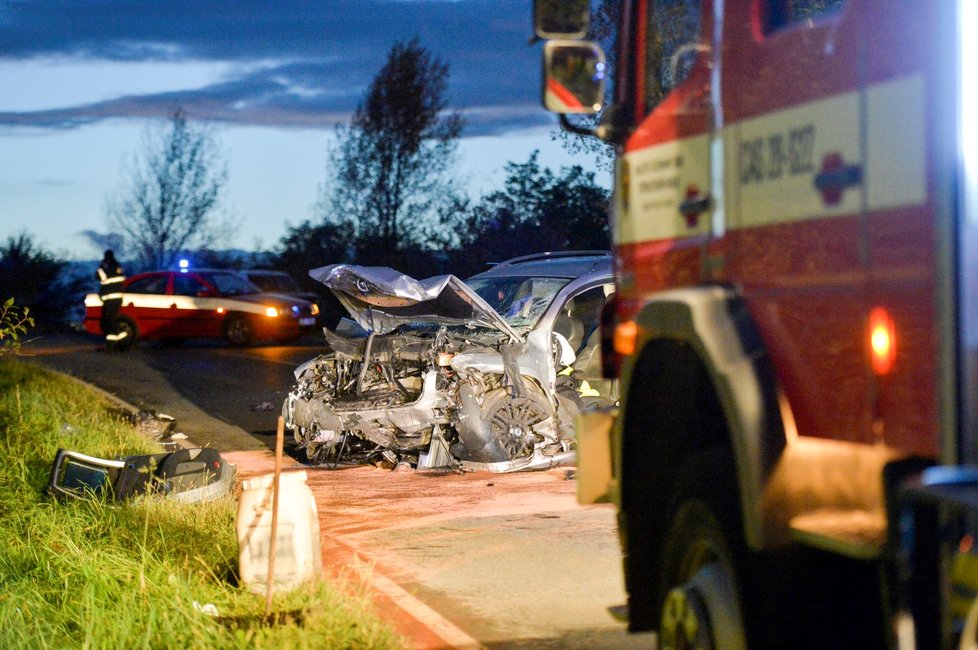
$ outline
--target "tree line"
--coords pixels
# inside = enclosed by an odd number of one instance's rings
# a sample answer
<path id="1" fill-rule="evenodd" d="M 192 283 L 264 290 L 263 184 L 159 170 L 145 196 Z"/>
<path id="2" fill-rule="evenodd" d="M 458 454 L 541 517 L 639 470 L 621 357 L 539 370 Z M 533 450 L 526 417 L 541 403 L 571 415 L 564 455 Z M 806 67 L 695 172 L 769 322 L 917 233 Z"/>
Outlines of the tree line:
<path id="1" fill-rule="evenodd" d="M 485 269 L 488 263 L 540 251 L 607 249 L 610 245 L 608 218 L 609 192 L 595 183 L 594 174 L 577 165 L 555 172 L 540 165 L 538 151 L 525 161 L 506 164 L 503 186 L 476 199 L 467 196 L 457 175 L 458 145 L 466 121 L 447 105 L 449 67 L 415 40 L 395 43 L 348 123 L 337 127 L 336 137 L 327 150 L 327 170 L 312 217 L 287 229 L 277 245 L 263 256 L 263 265 L 289 272 L 309 289 L 322 290 L 307 276 L 308 269 L 338 262 L 392 267 L 419 278 L 447 272 L 464 277 Z M 98 247 L 116 249 L 130 272 L 171 267 L 179 256 L 193 250 L 212 263 L 241 266 L 242 260 L 223 260 L 212 248 L 235 228 L 235 219 L 222 210 L 228 168 L 213 131 L 190 122 L 184 110 L 175 108 L 165 129 L 147 131 L 140 151 L 133 157 L 117 192 L 107 203 L 106 222 L 110 233 L 89 236 Z M 42 249 L 24 232 L 0 246 L 0 298 L 14 297 L 17 305 L 29 305 L 39 322 L 63 320 L 65 295 L 79 290 L 61 280 L 64 263 Z"/>

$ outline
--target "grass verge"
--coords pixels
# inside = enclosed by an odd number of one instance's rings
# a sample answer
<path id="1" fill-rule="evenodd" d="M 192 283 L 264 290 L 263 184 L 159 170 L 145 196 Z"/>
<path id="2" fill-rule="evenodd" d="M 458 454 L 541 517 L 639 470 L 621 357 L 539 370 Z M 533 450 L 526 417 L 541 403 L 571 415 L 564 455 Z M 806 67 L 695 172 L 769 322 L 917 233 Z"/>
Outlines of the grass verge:
<path id="1" fill-rule="evenodd" d="M 66 379 L 9 358 L 0 358 L 0 591 L 0 648 L 399 648 L 404 642 L 367 610 L 367 597 L 345 586 L 322 581 L 275 597 L 275 611 L 291 613 L 271 626 L 263 624 L 264 599 L 236 586 L 238 552 L 235 534 L 236 500 L 232 495 L 205 504 L 181 504 L 157 498 L 142 498 L 121 504 L 91 500 L 56 501 L 45 493 L 50 467 L 59 447 L 101 457 L 160 452 L 160 448 L 116 415 L 98 395 Z M 207 603 L 217 607 L 216 617 L 202 611 Z"/>

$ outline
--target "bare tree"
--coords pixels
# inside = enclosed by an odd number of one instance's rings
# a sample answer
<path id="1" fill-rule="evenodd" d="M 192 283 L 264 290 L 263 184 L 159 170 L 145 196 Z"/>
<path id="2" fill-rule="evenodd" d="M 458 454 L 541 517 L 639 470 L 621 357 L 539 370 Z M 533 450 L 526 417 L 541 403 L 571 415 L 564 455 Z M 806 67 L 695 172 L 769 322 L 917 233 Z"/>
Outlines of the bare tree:
<path id="1" fill-rule="evenodd" d="M 414 39 L 406 43 L 396 43 L 389 52 L 386 62 L 369 86 L 364 102 L 357 107 L 350 125 L 337 128 L 337 142 L 329 151 L 329 177 L 323 187 L 318 209 L 326 222 L 349 228 L 355 234 L 358 261 L 396 265 L 405 246 L 418 243 L 445 201 L 456 201 L 459 195 L 449 174 L 464 121 L 457 112 L 445 113 L 448 67 Z"/>
<path id="2" fill-rule="evenodd" d="M 164 131 L 148 130 L 144 135 L 143 151 L 133 155 L 133 162 L 118 194 L 109 203 L 107 221 L 113 235 L 119 235 L 125 250 L 122 256 L 145 268 L 165 268 L 172 265 L 181 251 L 208 247 L 231 232 L 233 225 L 229 218 L 220 216 L 218 209 L 227 178 L 227 165 L 213 135 L 209 130 L 189 124 L 184 112 L 178 108 L 171 113 L 169 127 Z"/>

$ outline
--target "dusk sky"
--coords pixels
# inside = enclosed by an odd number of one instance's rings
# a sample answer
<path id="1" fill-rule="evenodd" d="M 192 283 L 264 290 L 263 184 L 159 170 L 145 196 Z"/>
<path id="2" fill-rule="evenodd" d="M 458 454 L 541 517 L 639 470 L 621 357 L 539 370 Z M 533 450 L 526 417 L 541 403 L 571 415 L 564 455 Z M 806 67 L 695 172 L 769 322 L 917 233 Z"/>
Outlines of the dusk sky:
<path id="1" fill-rule="evenodd" d="M 147 126 L 160 123 L 176 105 L 184 108 L 190 120 L 204 120 L 212 126 L 230 167 L 225 205 L 242 225 L 229 247 L 271 249 L 290 225 L 311 218 L 320 183 L 326 178 L 326 149 L 336 123 L 347 120 L 395 42 L 415 38 L 450 66 L 449 103 L 468 121 L 459 150 L 459 169 L 474 197 L 501 186 L 506 161 L 524 162 L 535 148 L 541 151 L 541 163 L 555 170 L 575 163 L 593 171 L 592 158 L 567 154 L 551 137 L 556 119 L 539 107 L 540 44 L 529 46 L 531 0 L 246 0 L 233 3 L 211 0 L 0 0 L 0 241 L 26 231 L 47 251 L 69 259 L 93 259 L 102 253 L 81 233 L 106 232 L 105 209 L 108 199 L 119 191 L 124 166 L 141 147 Z M 598 173 L 598 182 L 608 184 L 607 173 Z"/>

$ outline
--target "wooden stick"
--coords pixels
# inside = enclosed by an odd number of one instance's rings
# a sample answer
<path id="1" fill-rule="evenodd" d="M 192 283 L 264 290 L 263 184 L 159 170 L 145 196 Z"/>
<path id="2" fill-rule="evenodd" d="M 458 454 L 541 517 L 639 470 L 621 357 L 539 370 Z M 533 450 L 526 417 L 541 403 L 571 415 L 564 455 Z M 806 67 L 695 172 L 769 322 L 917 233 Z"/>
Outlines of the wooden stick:
<path id="1" fill-rule="evenodd" d="M 274 578 L 275 560 L 277 552 L 277 534 L 281 465 L 284 442 L 284 418 L 279 415 L 277 423 L 275 459 L 274 465 L 272 516 L 270 536 L 269 559 L 266 596 L 265 614 L 266 618 L 271 616 Z"/>

